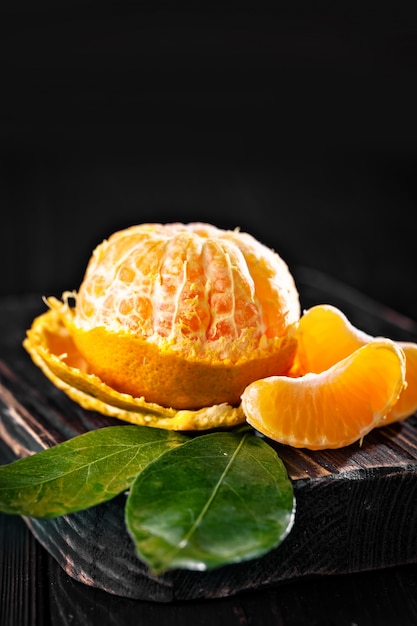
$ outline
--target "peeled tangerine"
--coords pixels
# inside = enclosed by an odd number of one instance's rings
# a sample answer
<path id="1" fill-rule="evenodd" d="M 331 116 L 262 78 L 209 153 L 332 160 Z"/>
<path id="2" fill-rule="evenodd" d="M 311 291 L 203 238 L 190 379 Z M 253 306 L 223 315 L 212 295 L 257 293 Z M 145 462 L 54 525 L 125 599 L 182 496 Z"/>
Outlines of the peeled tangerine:
<path id="1" fill-rule="evenodd" d="M 240 397 L 246 386 L 255 380 L 275 374 L 284 374 L 292 365 L 296 350 L 296 338 L 289 332 L 300 318 L 299 298 L 292 275 L 280 256 L 247 233 L 220 229 L 210 224 L 196 223 L 140 224 L 115 233 L 94 250 L 78 293 L 64 293 L 62 303 L 54 298 L 48 298 L 49 310 L 34 320 L 24 344 L 34 361 L 54 383 L 85 408 L 92 409 L 135 423 L 179 430 L 204 429 L 237 424 L 246 420 L 240 404 Z"/>

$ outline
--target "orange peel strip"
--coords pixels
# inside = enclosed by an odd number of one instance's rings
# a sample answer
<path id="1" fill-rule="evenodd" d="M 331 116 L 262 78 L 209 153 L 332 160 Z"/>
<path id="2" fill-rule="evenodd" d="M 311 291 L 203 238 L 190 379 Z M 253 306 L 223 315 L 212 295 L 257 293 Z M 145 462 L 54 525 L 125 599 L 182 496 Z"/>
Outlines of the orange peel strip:
<path id="1" fill-rule="evenodd" d="M 107 385 L 95 375 L 87 372 L 82 358 L 77 352 L 58 310 L 50 309 L 34 319 L 25 339 L 23 345 L 35 363 L 52 383 L 85 409 L 95 411 L 133 424 L 180 431 L 191 430 L 203 430 L 235 426 L 245 422 L 245 417 L 241 406 L 233 407 L 226 403 L 206 407 L 196 410 L 179 410 L 163 407 L 155 403 L 146 402 L 144 398 L 133 397 L 128 394 L 118 392 Z"/>

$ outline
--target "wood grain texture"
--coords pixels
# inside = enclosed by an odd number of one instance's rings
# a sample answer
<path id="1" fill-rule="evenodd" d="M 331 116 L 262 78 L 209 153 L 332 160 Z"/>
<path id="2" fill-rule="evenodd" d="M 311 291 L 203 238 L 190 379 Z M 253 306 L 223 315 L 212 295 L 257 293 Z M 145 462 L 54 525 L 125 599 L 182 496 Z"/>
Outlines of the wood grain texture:
<path id="1" fill-rule="evenodd" d="M 49 626 L 47 602 L 45 583 L 44 568 L 46 553 L 40 551 L 35 539 L 31 534 L 23 532 L 25 524 L 21 518 L 13 516 L 0 515 L 0 583 L 0 625 L 5 626 L 14 626 L 39 623 L 45 626 Z"/>
<path id="2" fill-rule="evenodd" d="M 387 626 L 414 626 L 417 622 L 417 564 L 350 575 L 307 577 L 250 593 L 244 593 L 216 600 L 179 601 L 167 604 L 147 602 L 120 597 L 81 583 L 71 578 L 32 536 L 23 521 L 15 517 L 0 514 L 0 562 L 9 566 L 0 565 L 1 596 L 0 609 L 0 622 L 2 626 L 112 626 L 136 626 L 140 624 L 159 626 L 185 625 L 216 626 L 299 626 L 326 625 L 349 626 L 353 624 Z M 34 594 L 22 594 L 17 590 L 24 584 L 36 589 Z M 31 549 L 22 551 L 21 546 L 31 543 Z M 31 607 L 21 604 L 27 600 Z"/>
<path id="3" fill-rule="evenodd" d="M 146 568 L 135 556 L 133 546 L 124 526 L 124 496 L 82 512 L 50 520 L 25 519 L 33 535 L 71 578 L 126 598 L 166 602 L 226 597 L 243 590 L 266 588 L 276 583 L 318 575 L 342 574 L 370 570 L 417 562 L 417 419 L 413 417 L 402 423 L 375 430 L 366 437 L 362 446 L 355 444 L 344 449 L 312 452 L 271 443 L 283 460 L 293 481 L 297 504 L 295 526 L 281 546 L 260 559 L 207 572 L 174 571 L 157 578 L 150 576 Z M 0 306 L 0 326 L 5 329 L 0 344 L 0 386 L 1 436 L 8 450 L 4 462 L 27 455 L 92 429 L 119 424 L 118 420 L 83 410 L 52 385 L 33 364 L 21 345 L 26 330 L 34 316 L 44 309 L 39 296 L 3 300 Z M 412 339 L 414 330 L 411 320 L 396 326 L 384 310 L 371 306 L 365 298 L 359 305 L 349 299 L 343 308 L 355 324 L 354 312 L 367 323 L 360 326 L 369 332 L 381 334 L 380 328 L 385 327 L 387 336 L 398 333 L 397 339 Z M 328 294 L 325 300 L 310 274 L 304 281 L 304 306 L 322 301 L 331 302 Z M 332 285 L 333 303 L 341 306 L 344 296 Z"/>

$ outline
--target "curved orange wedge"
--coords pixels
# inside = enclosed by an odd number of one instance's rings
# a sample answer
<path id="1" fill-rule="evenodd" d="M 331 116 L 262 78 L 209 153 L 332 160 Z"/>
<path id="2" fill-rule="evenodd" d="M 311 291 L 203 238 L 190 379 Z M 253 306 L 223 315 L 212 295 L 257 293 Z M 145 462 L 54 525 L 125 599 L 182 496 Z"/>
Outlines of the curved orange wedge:
<path id="1" fill-rule="evenodd" d="M 353 326 L 344 314 L 337 308 L 331 305 L 316 305 L 303 313 L 295 333 L 298 343 L 296 361 L 289 375 L 303 375 L 308 372 L 321 373 L 354 352 L 359 348 L 375 340 L 375 338 Z M 417 410 L 417 344 L 410 342 L 395 342 L 404 351 L 406 362 L 406 385 L 401 393 L 398 401 L 390 412 L 383 420 L 380 425 L 384 425 L 407 418 Z"/>
<path id="2" fill-rule="evenodd" d="M 320 374 L 310 373 L 298 378 L 276 376 L 256 381 L 248 386 L 242 396 L 242 406 L 248 422 L 256 429 L 273 440 L 296 447 L 303 447 L 311 449 L 340 448 L 360 440 L 375 427 L 394 406 L 404 385 L 405 373 L 405 359 L 403 351 L 393 342 L 385 338 L 368 343 Z"/>

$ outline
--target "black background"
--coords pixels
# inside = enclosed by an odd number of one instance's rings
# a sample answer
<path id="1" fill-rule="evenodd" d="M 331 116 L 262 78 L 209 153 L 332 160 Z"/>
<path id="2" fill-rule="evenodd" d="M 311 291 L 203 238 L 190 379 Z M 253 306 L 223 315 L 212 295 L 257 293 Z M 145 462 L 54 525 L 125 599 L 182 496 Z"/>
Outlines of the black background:
<path id="1" fill-rule="evenodd" d="M 262 10 L 242 3 L 238 11 L 225 3 L 220 10 L 195 2 L 180 9 L 159 3 L 74 1 L 25 3 L 18 0 L 0 9 L 1 135 L 0 295 L 36 292 L 47 295 L 78 287 L 93 247 L 114 230 L 145 221 L 209 221 L 223 227 L 241 227 L 276 249 L 293 268 L 304 265 L 320 269 L 417 320 L 416 241 L 417 166 L 416 83 L 417 73 L 417 11 L 396 5 L 367 12 L 363 5 L 357 12 L 332 2 L 301 9 L 297 2 Z"/>

